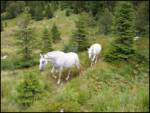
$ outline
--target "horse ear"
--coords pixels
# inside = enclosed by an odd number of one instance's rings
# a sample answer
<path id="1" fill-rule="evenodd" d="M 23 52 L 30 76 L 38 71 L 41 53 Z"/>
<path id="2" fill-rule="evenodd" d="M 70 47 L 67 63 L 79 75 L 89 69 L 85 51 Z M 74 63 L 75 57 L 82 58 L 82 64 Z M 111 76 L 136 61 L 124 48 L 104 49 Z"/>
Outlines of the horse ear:
<path id="1" fill-rule="evenodd" d="M 40 57 L 44 57 L 43 56 L 40 52 Z"/>

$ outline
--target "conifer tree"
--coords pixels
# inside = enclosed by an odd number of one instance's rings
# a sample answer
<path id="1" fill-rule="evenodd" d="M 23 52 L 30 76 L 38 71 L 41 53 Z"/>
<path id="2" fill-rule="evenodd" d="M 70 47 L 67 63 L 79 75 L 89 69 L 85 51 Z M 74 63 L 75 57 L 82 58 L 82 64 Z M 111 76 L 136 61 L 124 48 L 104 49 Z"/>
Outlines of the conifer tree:
<path id="1" fill-rule="evenodd" d="M 111 30 L 112 23 L 112 19 L 113 15 L 112 14 L 108 9 L 109 8 L 105 8 L 103 14 L 102 12 L 102 16 L 101 14 L 98 21 L 99 23 L 99 27 L 100 33 L 103 33 L 104 35 L 108 34 Z"/>
<path id="2" fill-rule="evenodd" d="M 3 24 L 1 20 L 1 33 L 3 30 Z"/>
<path id="3" fill-rule="evenodd" d="M 17 102 L 21 108 L 26 108 L 30 106 L 36 101 L 40 99 L 41 99 L 42 95 L 43 93 L 44 95 L 43 89 L 44 89 L 42 85 L 41 83 L 40 85 L 39 79 L 38 81 L 37 74 L 36 76 L 33 72 L 31 73 L 32 72 L 25 74 L 24 77 L 23 81 L 17 86 Z"/>
<path id="4" fill-rule="evenodd" d="M 136 24 L 137 34 L 142 35 L 147 35 L 148 34 L 149 36 L 149 2 L 147 1 L 143 1 L 143 3 L 142 1 L 140 5 L 139 3 L 139 7 L 138 5 L 137 9 Z"/>
<path id="5" fill-rule="evenodd" d="M 42 42 L 43 42 L 42 47 L 42 51 L 43 53 L 54 50 L 52 48 L 52 40 L 49 32 L 47 28 L 46 27 L 43 31 L 42 36 Z"/>
<path id="6" fill-rule="evenodd" d="M 51 30 L 51 32 L 52 38 L 54 43 L 55 43 L 61 40 L 60 36 L 60 32 L 59 32 L 57 27 L 54 23 Z"/>
<path id="7" fill-rule="evenodd" d="M 48 19 L 53 17 L 53 12 L 52 8 L 50 4 L 49 4 L 45 6 L 44 17 L 45 15 Z"/>
<path id="8" fill-rule="evenodd" d="M 88 34 L 85 29 L 86 25 L 90 23 L 86 23 L 87 21 L 85 17 L 86 17 L 85 14 L 86 13 L 81 13 L 79 17 L 78 21 L 76 21 L 76 28 L 77 28 L 75 32 L 73 33 L 72 37 L 74 41 L 74 44 L 72 44 L 76 47 L 74 48 L 77 48 L 77 51 L 82 51 L 86 50 L 89 45 L 89 43 L 87 35 Z"/>
<path id="9" fill-rule="evenodd" d="M 134 54 L 133 43 L 133 38 L 135 35 L 135 17 L 133 7 L 131 3 L 127 2 L 119 2 L 119 3 L 116 7 L 115 13 L 113 21 L 113 26 L 114 34 L 116 34 L 116 38 L 117 37 L 112 44 L 112 46 L 110 50 L 106 55 L 105 59 L 108 61 L 121 60 L 126 60 L 130 59 L 130 57 Z"/>
<path id="10" fill-rule="evenodd" d="M 34 42 L 34 36 L 33 32 L 34 33 L 32 28 L 29 27 L 29 25 L 31 20 L 31 16 L 26 10 L 23 14 L 22 19 L 19 24 L 19 29 L 16 33 L 15 35 L 16 37 L 16 43 L 19 48 L 19 53 L 21 57 L 22 55 L 22 59 L 25 61 L 29 61 L 32 57 L 32 52 L 34 51 L 32 51 L 34 47 L 33 40 Z"/>

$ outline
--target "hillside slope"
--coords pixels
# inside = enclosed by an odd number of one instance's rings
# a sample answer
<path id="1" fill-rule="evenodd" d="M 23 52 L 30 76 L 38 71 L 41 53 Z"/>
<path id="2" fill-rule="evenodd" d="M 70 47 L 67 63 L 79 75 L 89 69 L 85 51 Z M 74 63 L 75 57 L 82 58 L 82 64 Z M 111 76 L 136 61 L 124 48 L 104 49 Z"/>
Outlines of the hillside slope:
<path id="1" fill-rule="evenodd" d="M 1 70 L 1 105 L 2 111 L 56 111 L 60 111 L 60 109 L 64 109 L 64 111 L 120 111 L 149 111 L 149 83 L 148 79 L 149 75 L 149 66 L 148 62 L 143 64 L 121 63 L 115 64 L 111 64 L 104 61 L 103 58 L 104 53 L 108 50 L 111 43 L 114 37 L 112 36 L 103 36 L 98 34 L 92 35 L 92 29 L 91 32 L 91 43 L 99 42 L 102 46 L 101 58 L 99 59 L 98 63 L 91 68 L 87 53 L 86 51 L 78 53 L 83 71 L 80 77 L 74 68 L 71 77 L 68 81 L 65 81 L 65 76 L 67 71 L 64 72 L 62 79 L 62 83 L 59 87 L 56 83 L 56 80 L 50 75 L 51 64 L 49 63 L 43 72 L 39 72 L 38 65 L 29 68 L 12 70 Z M 43 99 L 36 102 L 31 106 L 27 109 L 23 110 L 19 108 L 16 102 L 16 98 L 17 94 L 16 88 L 23 79 L 24 75 L 31 72 L 36 74 L 39 80 L 45 87 L 46 94 L 41 98 Z M 40 42 L 40 35 L 43 28 L 47 26 L 50 28 L 54 22 L 58 25 L 63 41 L 53 46 L 54 46 L 55 50 L 63 48 L 64 44 L 68 43 L 69 39 L 71 36 L 72 32 L 75 28 L 74 20 L 76 20 L 78 15 L 72 15 L 68 17 L 65 16 L 64 12 L 58 11 L 53 19 L 38 21 L 33 21 L 31 25 L 37 32 L 36 37 Z M 14 19 L 3 21 L 8 23 L 4 30 L 1 34 L 1 49 L 2 55 L 8 55 L 8 59 L 4 60 L 12 59 L 11 60 L 17 57 L 17 46 L 15 46 L 14 30 L 18 28 L 16 25 L 19 20 L 21 16 Z M 148 58 L 149 56 L 149 40 L 147 37 L 143 37 L 135 42 L 135 48 L 138 50 Z M 40 55 L 37 51 L 37 57 Z"/>

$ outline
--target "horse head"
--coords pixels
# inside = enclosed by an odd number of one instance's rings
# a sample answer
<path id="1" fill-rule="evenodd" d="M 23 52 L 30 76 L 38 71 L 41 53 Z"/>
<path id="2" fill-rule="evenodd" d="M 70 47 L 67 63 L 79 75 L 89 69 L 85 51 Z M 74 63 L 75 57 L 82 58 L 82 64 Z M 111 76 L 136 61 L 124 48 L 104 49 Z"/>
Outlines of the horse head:
<path id="1" fill-rule="evenodd" d="M 40 58 L 39 62 L 40 62 L 39 66 L 39 70 L 42 71 L 44 70 L 44 68 L 48 61 L 47 60 L 44 56 L 45 55 L 40 54 Z"/>

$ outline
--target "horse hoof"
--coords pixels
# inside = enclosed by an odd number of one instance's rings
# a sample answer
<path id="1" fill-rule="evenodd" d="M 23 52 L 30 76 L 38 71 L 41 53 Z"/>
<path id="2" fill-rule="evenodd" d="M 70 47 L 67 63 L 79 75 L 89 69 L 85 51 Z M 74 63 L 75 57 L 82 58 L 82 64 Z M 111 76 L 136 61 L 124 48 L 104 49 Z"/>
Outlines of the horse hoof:
<path id="1" fill-rule="evenodd" d="M 58 81 L 57 83 L 59 86 L 60 82 L 60 81 Z"/>

